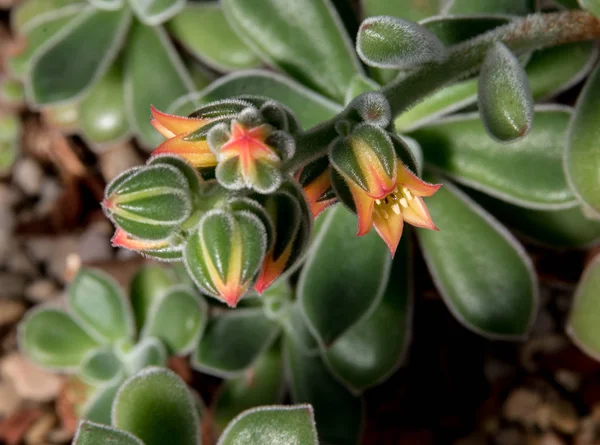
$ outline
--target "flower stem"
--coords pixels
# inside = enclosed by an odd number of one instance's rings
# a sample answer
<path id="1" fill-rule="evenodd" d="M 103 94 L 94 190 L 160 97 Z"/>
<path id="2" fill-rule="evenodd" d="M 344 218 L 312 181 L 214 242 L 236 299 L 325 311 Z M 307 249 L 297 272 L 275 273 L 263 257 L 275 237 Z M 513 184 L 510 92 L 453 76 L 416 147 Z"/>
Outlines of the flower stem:
<path id="1" fill-rule="evenodd" d="M 478 72 L 489 48 L 496 42 L 502 42 L 518 56 L 534 50 L 563 44 L 600 38 L 600 19 L 584 11 L 573 10 L 561 12 L 533 14 L 492 30 L 449 49 L 449 55 L 444 61 L 425 64 L 381 89 L 381 93 L 388 99 L 394 117 L 409 109 L 437 90 Z M 308 130 L 298 137 L 296 153 L 284 166 L 285 171 L 293 172 L 311 161 L 326 154 L 329 144 L 337 135 L 334 127 L 336 122 L 348 113 L 347 108 L 332 119 Z"/>

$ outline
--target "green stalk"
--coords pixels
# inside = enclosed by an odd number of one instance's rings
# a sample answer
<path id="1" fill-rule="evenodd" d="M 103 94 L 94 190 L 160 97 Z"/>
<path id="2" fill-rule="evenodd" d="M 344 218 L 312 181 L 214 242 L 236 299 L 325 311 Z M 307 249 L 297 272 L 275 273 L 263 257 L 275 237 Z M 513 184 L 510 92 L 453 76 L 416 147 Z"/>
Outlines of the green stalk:
<path id="1" fill-rule="evenodd" d="M 489 48 L 496 42 L 502 42 L 517 55 L 527 53 L 539 49 L 563 44 L 600 38 L 600 20 L 587 12 L 575 10 L 561 12 L 538 14 L 533 14 L 492 30 L 475 38 L 450 48 L 448 57 L 442 62 L 428 63 L 416 69 L 407 75 L 394 81 L 380 91 L 389 101 L 394 118 L 418 103 L 437 90 L 478 72 Z M 336 122 L 348 113 L 347 108 L 334 118 L 308 130 L 298 137 L 296 155 L 283 166 L 286 171 L 295 171 L 315 159 L 326 154 L 329 144 L 337 135 L 334 128 Z"/>

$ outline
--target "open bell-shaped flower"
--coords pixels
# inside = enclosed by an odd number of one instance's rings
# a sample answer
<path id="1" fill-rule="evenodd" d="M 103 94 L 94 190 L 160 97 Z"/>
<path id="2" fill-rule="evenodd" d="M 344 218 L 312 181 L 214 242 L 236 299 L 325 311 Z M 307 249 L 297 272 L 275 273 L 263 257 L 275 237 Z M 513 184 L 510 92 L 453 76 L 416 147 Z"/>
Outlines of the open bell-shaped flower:
<path id="1" fill-rule="evenodd" d="M 397 161 L 393 143 L 386 131 L 379 127 L 368 123 L 364 123 L 357 126 L 346 136 L 342 136 L 334 140 L 330 148 L 330 160 L 333 166 L 349 184 L 359 188 L 368 196 L 374 199 L 381 199 L 396 189 L 396 181 Z"/>
<path id="2" fill-rule="evenodd" d="M 229 189 L 236 190 L 248 188 L 264 194 L 270 193 L 277 189 L 282 181 L 283 175 L 280 169 L 281 163 L 292 157 L 295 150 L 295 141 L 291 135 L 265 122 L 259 111 L 251 108 L 247 108 L 229 123 L 222 123 L 211 129 L 208 135 L 208 142 L 217 159 L 216 177 L 220 184 Z"/>
<path id="3" fill-rule="evenodd" d="M 167 140 L 153 151 L 152 155 L 170 154 L 180 156 L 192 165 L 199 168 L 214 167 L 217 163 L 217 159 L 209 147 L 206 136 L 210 128 L 218 123 L 230 120 L 250 104 L 240 100 L 231 99 L 214 102 L 202 107 L 187 117 L 164 113 L 151 106 L 152 119 L 151 123 Z"/>

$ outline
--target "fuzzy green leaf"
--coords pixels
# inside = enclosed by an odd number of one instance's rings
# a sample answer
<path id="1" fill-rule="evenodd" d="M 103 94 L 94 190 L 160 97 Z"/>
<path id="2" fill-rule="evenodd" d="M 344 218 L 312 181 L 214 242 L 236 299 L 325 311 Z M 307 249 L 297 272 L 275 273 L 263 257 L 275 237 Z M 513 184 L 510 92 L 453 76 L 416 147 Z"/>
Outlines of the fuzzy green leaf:
<path id="1" fill-rule="evenodd" d="M 162 445 L 170 443 L 180 445 L 200 445 L 200 424 L 192 396 L 184 382 L 175 374 L 169 370 L 158 368 L 148 368 L 127 380 L 120 389 L 114 401 L 112 422 L 115 427 L 131 433 L 139 438 L 146 445 Z"/>
<path id="2" fill-rule="evenodd" d="M 172 105 L 169 111 L 175 114 L 184 115 L 191 113 L 197 108 L 199 104 L 241 95 L 259 95 L 268 97 L 282 103 L 292 109 L 298 117 L 304 128 L 308 128 L 332 117 L 341 110 L 341 106 L 320 95 L 289 78 L 275 73 L 257 70 L 250 70 L 225 76 L 214 82 L 203 91 L 185 96 Z"/>
<path id="3" fill-rule="evenodd" d="M 152 309 L 153 305 L 157 304 L 164 292 L 176 283 L 174 274 L 169 270 L 162 266 L 150 264 L 146 264 L 139 268 L 132 280 L 130 286 L 130 298 L 138 330 L 141 330 L 145 323 L 147 317 Z"/>
<path id="4" fill-rule="evenodd" d="M 578 0 L 580 5 L 582 8 L 587 10 L 593 14 L 597 16 L 600 16 L 600 1 L 598 0 Z"/>
<path id="5" fill-rule="evenodd" d="M 397 17 L 416 22 L 425 18 L 438 14 L 442 5 L 444 4 L 446 0 L 405 0 L 401 1 L 379 0 L 362 0 L 365 17 L 378 16 L 383 15 Z"/>
<path id="6" fill-rule="evenodd" d="M 363 425 L 363 408 L 362 400 L 352 395 L 339 383 L 330 374 L 319 356 L 307 356 L 290 340 L 286 339 L 284 350 L 284 359 L 289 373 L 291 394 L 293 403 L 307 403 L 313 406 L 319 437 L 323 443 L 341 445 L 356 445 L 360 437 Z"/>
<path id="7" fill-rule="evenodd" d="M 291 76 L 337 100 L 342 101 L 346 90 L 354 75 L 362 70 L 339 18 L 329 0 L 223 0 L 223 6 L 226 17 L 241 39 L 268 63 L 274 65 Z"/>
<path id="8" fill-rule="evenodd" d="M 11 9 L 10 25 L 13 31 L 21 33 L 25 33 L 39 22 L 46 21 L 51 16 L 66 9 L 80 9 L 86 5 L 82 4 L 81 0 L 28 0 L 20 2 Z"/>
<path id="9" fill-rule="evenodd" d="M 233 419 L 243 411 L 261 405 L 272 405 L 280 402 L 283 386 L 283 372 L 281 354 L 278 344 L 259 357 L 254 366 L 246 371 L 242 376 L 227 380 L 223 383 L 215 397 L 211 410 L 218 433 L 222 432 Z"/>
<path id="10" fill-rule="evenodd" d="M 79 374 L 84 381 L 90 385 L 99 386 L 105 385 L 123 377 L 121 363 L 119 359 L 110 349 L 101 348 L 90 352 L 83 360 L 80 367 Z"/>
<path id="11" fill-rule="evenodd" d="M 588 79 L 584 89 L 580 95 L 576 106 L 576 110 L 569 128 L 564 167 L 570 185 L 580 201 L 585 205 L 590 207 L 595 213 L 600 215 L 600 90 L 600 66 L 598 66 Z"/>
<path id="12" fill-rule="evenodd" d="M 531 129 L 533 118 L 533 98 L 525 72 L 516 56 L 512 54 L 506 46 L 498 42 L 490 48 L 482 65 L 479 78 L 479 87 L 478 101 L 482 119 L 488 132 L 492 137 L 505 142 L 513 141 L 523 138 Z"/>
<path id="13" fill-rule="evenodd" d="M 443 9 L 445 14 L 453 15 L 462 14 L 502 14 L 525 15 L 534 11 L 534 0 L 448 0 Z"/>
<path id="14" fill-rule="evenodd" d="M 491 338 L 514 339 L 521 338 L 529 331 L 537 309 L 537 282 L 533 267 L 523 248 L 509 232 L 459 190 L 446 182 L 435 195 L 426 199 L 426 204 L 440 232 L 425 230 L 417 230 L 426 261 L 440 294 L 457 320 L 475 332 Z M 438 183 L 442 182 L 439 177 L 426 176 L 426 181 Z"/>
<path id="15" fill-rule="evenodd" d="M 192 289 L 182 286 L 176 286 L 165 292 L 154 306 L 149 316 L 142 335 L 155 337 L 164 342 L 171 354 L 182 355 L 186 354 L 192 350 L 199 338 L 206 324 L 207 309 L 206 304 Z"/>
<path id="16" fill-rule="evenodd" d="M 26 85 L 28 96 L 36 105 L 46 105 L 75 99 L 92 86 L 107 70 L 115 58 L 124 40 L 131 21 L 131 16 L 127 9 L 119 11 L 105 11 L 88 8 L 79 13 L 76 19 L 54 36 L 34 58 L 31 62 L 31 71 Z"/>
<path id="17" fill-rule="evenodd" d="M 302 270 L 298 285 L 298 296 L 310 327 L 322 343 L 326 346 L 331 344 L 365 316 L 380 301 L 389 275 L 391 257 L 387 248 L 374 231 L 362 237 L 355 237 L 357 221 L 355 215 L 342 206 L 337 206 L 328 213 L 319 237 L 314 240 L 313 249 Z M 330 311 L 334 306 L 336 311 Z"/>
<path id="18" fill-rule="evenodd" d="M 318 439 L 315 427 L 313 411 L 310 405 L 299 405 L 297 406 L 280 406 L 260 407 L 246 411 L 237 417 L 227 429 L 219 440 L 218 445 L 318 445 Z"/>
<path id="19" fill-rule="evenodd" d="M 72 369 L 78 366 L 88 352 L 99 345 L 70 315 L 63 311 L 56 309 L 39 309 L 31 311 L 19 325 L 19 342 L 21 350 L 25 352 L 29 358 L 40 365 L 52 368 L 63 369 Z"/>
<path id="20" fill-rule="evenodd" d="M 112 385 L 98 388 L 94 394 L 88 400 L 84 406 L 82 411 L 81 418 L 97 423 L 105 425 L 111 425 L 111 418 L 112 404 L 120 386 L 121 381 L 120 381 Z"/>
<path id="21" fill-rule="evenodd" d="M 96 424 L 89 421 L 84 421 L 79 426 L 72 445 L 97 445 L 101 444 L 122 445 L 145 445 L 138 438 L 126 432 L 104 425 Z"/>
<path id="22" fill-rule="evenodd" d="M 485 194 L 469 190 L 469 193 L 502 223 L 515 230 L 521 235 L 530 240 L 549 246 L 561 248 L 582 248 L 594 245 L 600 242 L 600 221 L 588 218 L 579 204 L 566 209 L 552 210 L 539 210 L 529 209 L 507 203 L 493 198 Z"/>
<path id="23" fill-rule="evenodd" d="M 128 375 L 134 374 L 149 366 L 166 366 L 168 356 L 166 348 L 160 340 L 152 337 L 146 337 L 136 344 L 132 350 L 126 353 L 123 359 L 127 366 Z"/>
<path id="24" fill-rule="evenodd" d="M 183 46 L 195 55 L 217 69 L 224 71 L 229 71 L 260 66 L 261 61 L 246 45 L 231 28 L 226 20 L 221 7 L 218 3 L 202 3 L 198 4 L 190 4 L 168 23 L 168 28 L 173 36 L 181 42 Z"/>
<path id="25" fill-rule="evenodd" d="M 381 302 L 368 316 L 351 328 L 331 345 L 323 350 L 323 359 L 334 375 L 353 392 L 361 392 L 368 388 L 381 382 L 397 368 L 406 351 L 410 334 L 410 320 L 412 308 L 411 257 L 409 250 L 408 234 L 405 233 L 395 255 L 388 283 Z"/>
<path id="26" fill-rule="evenodd" d="M 99 9 L 108 10 L 118 10 L 122 8 L 125 4 L 125 0 L 87 0 L 90 4 Z"/>
<path id="27" fill-rule="evenodd" d="M 69 287 L 68 296 L 69 307 L 73 312 L 85 325 L 87 330 L 93 333 L 104 342 L 109 343 L 125 337 L 133 338 L 134 328 L 131 310 L 119 285 L 109 276 L 99 271 L 91 269 L 81 269 Z"/>
<path id="28" fill-rule="evenodd" d="M 123 94 L 123 79 L 120 65 L 117 63 L 94 85 L 79 106 L 80 113 L 79 124 L 81 131 L 85 138 L 94 144 L 106 144 L 124 138 L 129 132 L 129 123 L 127 118 Z"/>
<path id="29" fill-rule="evenodd" d="M 429 62 L 444 60 L 447 54 L 444 44 L 431 32 L 419 25 L 402 19 L 385 16 L 369 18 L 362 22 L 357 39 L 357 51 L 362 60 L 369 65 L 381 68 L 387 68 L 408 69 Z"/>
<path id="30" fill-rule="evenodd" d="M 568 334 L 577 346 L 583 351 L 595 359 L 600 361 L 600 325 L 597 323 L 600 316 L 600 256 L 596 256 L 594 259 L 586 268 L 575 292 L 574 301 L 570 314 L 567 329 Z"/>
<path id="31" fill-rule="evenodd" d="M 147 26 L 155 26 L 163 23 L 170 19 L 182 10 L 185 6 L 187 0 L 128 0 L 130 7 L 135 13 L 138 19 Z"/>
<path id="32" fill-rule="evenodd" d="M 152 149 L 163 141 L 162 137 L 152 126 L 149 118 L 151 105 L 162 110 L 167 109 L 177 98 L 196 89 L 186 68 L 164 30 L 159 27 L 149 27 L 136 23 L 130 33 L 126 50 L 124 55 L 125 59 L 124 76 L 125 88 L 124 93 L 130 124 L 145 146 Z"/>
<path id="33" fill-rule="evenodd" d="M 421 144 L 425 158 L 425 163 L 442 171 L 457 181 L 498 198 L 524 207 L 542 209 L 553 209 L 571 207 L 577 201 L 568 186 L 562 169 L 563 143 L 571 113 L 568 108 L 546 107 L 537 107 L 532 130 L 526 138 L 508 145 L 493 140 L 487 133 L 477 114 L 467 114 L 448 118 L 409 134 Z"/>
<path id="34" fill-rule="evenodd" d="M 239 375 L 255 364 L 261 354 L 273 343 L 279 332 L 279 327 L 275 322 L 267 318 L 262 309 L 240 309 L 222 313 L 209 321 L 205 332 L 192 358 L 192 363 L 195 368 L 204 372 L 219 376 L 228 377 Z"/>

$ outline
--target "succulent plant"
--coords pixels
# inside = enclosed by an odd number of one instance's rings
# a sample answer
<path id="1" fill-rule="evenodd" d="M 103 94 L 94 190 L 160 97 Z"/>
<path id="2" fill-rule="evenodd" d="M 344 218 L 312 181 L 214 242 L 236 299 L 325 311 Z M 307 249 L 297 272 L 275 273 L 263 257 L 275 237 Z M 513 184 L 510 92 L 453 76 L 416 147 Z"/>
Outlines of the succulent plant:
<path id="1" fill-rule="evenodd" d="M 110 426 L 84 421 L 80 423 L 73 445 L 93 445 L 108 443 L 119 445 L 160 445 L 171 443 L 182 445 L 201 445 L 202 439 L 200 424 L 202 415 L 198 413 L 199 398 L 191 393 L 182 380 L 172 372 L 161 368 L 149 367 L 131 377 L 121 385 L 113 403 Z M 218 445 L 244 444 L 249 445 L 280 445 L 287 444 L 318 445 L 318 440 L 314 425 L 312 410 L 308 404 L 288 407 L 280 406 L 270 406 L 258 407 L 244 412 L 231 422 L 219 440 Z"/>
<path id="2" fill-rule="evenodd" d="M 33 308 L 19 325 L 19 342 L 21 350 L 38 365 L 59 372 L 74 374 L 86 385 L 86 393 L 78 414 L 83 418 L 99 423 L 110 424 L 110 407 L 120 384 L 128 377 L 148 366 L 166 366 L 168 357 L 174 355 L 185 355 L 195 348 L 205 326 L 207 313 L 206 304 L 193 288 L 177 283 L 173 272 L 157 266 L 146 266 L 139 270 L 131 283 L 130 298 L 126 298 L 123 291 L 110 277 L 99 271 L 91 269 L 82 269 L 68 288 L 67 308 L 44 306 Z"/>
<path id="3" fill-rule="evenodd" d="M 14 75 L 23 79 L 29 104 L 36 108 L 51 109 L 59 105 L 72 109 L 76 128 L 93 146 L 98 148 L 131 135 L 136 135 L 144 146 L 152 147 L 158 140 L 147 120 L 149 105 L 165 108 L 178 97 L 206 84 L 211 77 L 210 71 L 199 66 L 196 59 L 217 70 L 226 71 L 257 66 L 260 62 L 227 25 L 218 3 L 202 3 L 180 0 L 26 0 L 12 11 L 11 23 L 19 42 L 9 65 Z M 180 42 L 185 51 L 179 51 L 170 37 Z"/>

